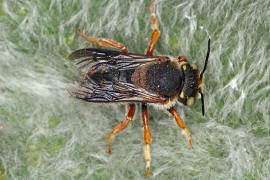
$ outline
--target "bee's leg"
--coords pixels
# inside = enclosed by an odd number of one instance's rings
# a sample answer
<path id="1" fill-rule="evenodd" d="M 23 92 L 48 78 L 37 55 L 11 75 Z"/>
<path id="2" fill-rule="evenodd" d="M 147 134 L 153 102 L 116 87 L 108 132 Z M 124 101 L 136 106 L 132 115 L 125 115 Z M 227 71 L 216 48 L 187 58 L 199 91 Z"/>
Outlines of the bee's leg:
<path id="1" fill-rule="evenodd" d="M 153 9 L 152 8 L 151 4 L 149 4 L 148 7 L 151 13 L 151 28 L 153 31 L 150 44 L 148 47 L 147 51 L 147 55 L 151 56 L 154 50 L 154 46 L 158 39 L 160 35 L 160 30 L 159 32 L 158 25 L 156 15 Z"/>
<path id="2" fill-rule="evenodd" d="M 127 126 L 132 120 L 134 116 L 135 112 L 135 104 L 129 104 L 128 107 L 127 111 L 126 120 L 122 122 L 114 127 L 112 129 L 107 138 L 107 142 L 109 146 L 108 151 L 109 155 L 110 154 L 112 153 L 111 149 L 111 145 L 113 140 L 115 136 L 116 135 L 126 128 Z"/>
<path id="3" fill-rule="evenodd" d="M 127 48 L 122 44 L 113 40 L 109 39 L 103 39 L 105 38 L 98 39 L 93 37 L 89 37 L 83 33 L 79 28 L 77 31 L 83 38 L 89 42 L 96 44 L 102 47 L 112 48 L 117 49 L 121 49 L 121 52 L 126 53 L 128 52 Z"/>
<path id="4" fill-rule="evenodd" d="M 188 62 L 187 57 L 185 56 L 179 56 L 178 58 L 178 62 Z"/>
<path id="5" fill-rule="evenodd" d="M 174 107 L 171 108 L 167 110 L 174 116 L 174 117 L 179 127 L 183 129 L 187 136 L 189 141 L 190 148 L 192 148 L 192 142 L 191 135 L 190 131 L 186 128 L 186 126 L 176 111 Z"/>
<path id="6" fill-rule="evenodd" d="M 150 166 L 151 157 L 150 156 L 150 145 L 152 138 L 151 139 L 151 134 L 149 128 L 149 122 L 148 117 L 147 106 L 144 102 L 142 105 L 142 117 L 144 128 L 144 138 L 145 144 L 144 157 L 146 164 L 146 176 L 149 176 Z"/>

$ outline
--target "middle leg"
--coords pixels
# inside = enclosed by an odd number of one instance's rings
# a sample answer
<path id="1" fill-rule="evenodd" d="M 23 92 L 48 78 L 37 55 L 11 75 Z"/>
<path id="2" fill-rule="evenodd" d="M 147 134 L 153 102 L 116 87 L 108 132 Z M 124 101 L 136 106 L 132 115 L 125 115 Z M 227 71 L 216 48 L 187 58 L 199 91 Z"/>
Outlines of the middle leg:
<path id="1" fill-rule="evenodd" d="M 116 134 L 117 134 L 124 130 L 132 120 L 134 116 L 135 112 L 135 104 L 129 104 L 128 107 L 126 118 L 126 120 L 117 125 L 112 129 L 107 138 L 107 142 L 109 146 L 108 151 L 109 155 L 110 154 L 112 153 L 111 149 L 111 145 L 114 138 Z"/>
<path id="2" fill-rule="evenodd" d="M 149 124 L 148 115 L 147 106 L 144 102 L 142 105 L 142 117 L 144 128 L 144 138 L 145 144 L 144 157 L 146 164 L 146 174 L 147 178 L 149 176 L 150 166 L 151 159 L 150 154 L 150 144 L 152 140 L 151 135 L 149 128 Z"/>
<path id="3" fill-rule="evenodd" d="M 145 55 L 152 56 L 154 50 L 154 46 L 156 43 L 160 35 L 160 30 L 159 32 L 158 25 L 156 15 L 153 9 L 152 8 L 151 4 L 149 4 L 148 7 L 151 13 L 151 28 L 153 31 L 150 44 L 148 47 L 147 52 L 147 54 Z"/>

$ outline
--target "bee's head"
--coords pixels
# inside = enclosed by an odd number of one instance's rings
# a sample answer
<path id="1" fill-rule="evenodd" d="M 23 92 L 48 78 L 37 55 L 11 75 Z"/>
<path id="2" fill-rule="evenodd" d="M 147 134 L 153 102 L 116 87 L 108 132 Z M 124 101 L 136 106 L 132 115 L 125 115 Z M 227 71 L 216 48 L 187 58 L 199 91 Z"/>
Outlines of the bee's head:
<path id="1" fill-rule="evenodd" d="M 178 57 L 179 62 L 183 62 L 181 66 L 182 71 L 184 76 L 184 82 L 178 97 L 178 101 L 183 104 L 188 106 L 192 106 L 195 102 L 195 100 L 201 96 L 202 108 L 202 113 L 204 116 L 204 101 L 203 88 L 203 84 L 204 80 L 203 75 L 206 69 L 210 52 L 210 38 L 208 41 L 208 49 L 207 53 L 203 70 L 201 72 L 198 70 L 196 65 L 187 63 L 186 57 L 182 56 Z"/>

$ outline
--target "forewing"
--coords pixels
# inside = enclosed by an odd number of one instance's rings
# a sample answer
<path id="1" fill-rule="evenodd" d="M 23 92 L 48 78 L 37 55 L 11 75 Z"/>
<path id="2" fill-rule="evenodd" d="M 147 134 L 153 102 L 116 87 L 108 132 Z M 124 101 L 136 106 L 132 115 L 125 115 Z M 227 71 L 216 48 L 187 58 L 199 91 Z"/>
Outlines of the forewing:
<path id="1" fill-rule="evenodd" d="M 108 81 L 106 81 L 102 83 L 102 88 L 100 85 L 96 84 L 96 82 L 90 79 L 89 80 L 85 80 L 81 84 L 79 88 L 73 88 L 69 89 L 70 94 L 76 98 L 91 102 L 103 103 L 118 102 L 140 102 L 157 103 L 161 103 L 167 100 L 163 97 L 153 93 L 149 92 L 144 89 L 137 87 L 134 85 L 129 83 L 119 82 L 115 82 L 115 83 Z"/>
<path id="2" fill-rule="evenodd" d="M 81 49 L 74 52 L 69 56 L 69 59 L 73 61 L 78 68 L 83 72 L 86 73 L 90 71 L 92 68 L 101 64 L 105 64 L 113 67 L 120 71 L 122 70 L 126 70 L 133 69 L 141 65 L 142 65 L 156 61 L 161 60 L 165 57 L 155 56 L 148 56 L 136 54 L 128 53 L 124 53 L 117 51 L 109 50 L 105 49 L 91 48 L 87 48 L 85 49 Z"/>

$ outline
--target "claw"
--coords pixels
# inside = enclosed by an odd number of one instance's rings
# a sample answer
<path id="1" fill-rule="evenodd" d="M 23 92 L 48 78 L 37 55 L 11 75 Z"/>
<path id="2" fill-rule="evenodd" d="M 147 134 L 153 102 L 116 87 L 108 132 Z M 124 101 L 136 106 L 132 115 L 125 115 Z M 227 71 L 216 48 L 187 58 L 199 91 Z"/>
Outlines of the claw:
<path id="1" fill-rule="evenodd" d="M 107 153 L 109 154 L 112 154 L 111 145 L 110 143 L 109 146 Z"/>
<path id="2" fill-rule="evenodd" d="M 151 167 L 146 167 L 146 176 L 149 177 L 149 174 L 150 168 Z M 149 165 L 150 166 L 150 162 Z"/>

